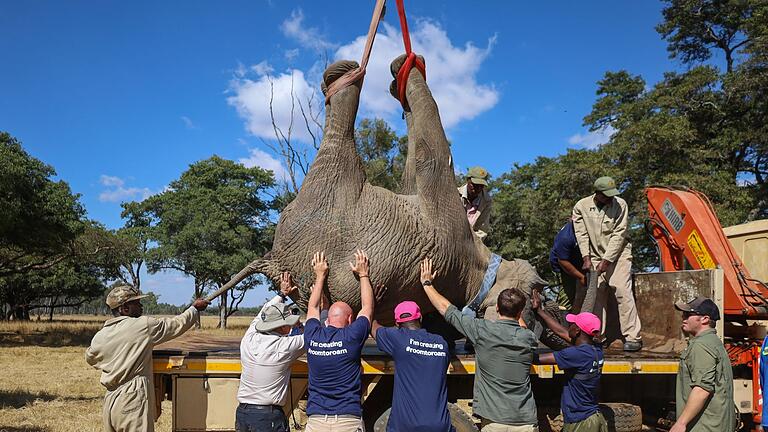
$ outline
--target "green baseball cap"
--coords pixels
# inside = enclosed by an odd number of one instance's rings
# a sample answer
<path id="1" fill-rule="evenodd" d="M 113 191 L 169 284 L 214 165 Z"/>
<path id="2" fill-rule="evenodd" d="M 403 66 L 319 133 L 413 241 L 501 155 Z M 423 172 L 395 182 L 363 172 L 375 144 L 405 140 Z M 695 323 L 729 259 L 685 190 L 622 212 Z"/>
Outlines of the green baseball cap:
<path id="1" fill-rule="evenodd" d="M 489 174 L 488 174 L 487 170 L 481 167 L 477 166 L 469 169 L 466 176 L 473 184 L 483 185 L 487 186 L 488 184 L 487 179 Z"/>
<path id="2" fill-rule="evenodd" d="M 614 179 L 608 176 L 604 176 L 597 179 L 594 183 L 594 190 L 597 192 L 601 192 L 608 197 L 612 197 L 620 194 L 616 186 Z"/>
<path id="3" fill-rule="evenodd" d="M 134 287 L 130 285 L 119 285 L 111 290 L 107 296 L 106 303 L 110 309 L 115 309 L 130 301 L 137 300 L 147 297 L 149 295 L 143 295 Z"/>

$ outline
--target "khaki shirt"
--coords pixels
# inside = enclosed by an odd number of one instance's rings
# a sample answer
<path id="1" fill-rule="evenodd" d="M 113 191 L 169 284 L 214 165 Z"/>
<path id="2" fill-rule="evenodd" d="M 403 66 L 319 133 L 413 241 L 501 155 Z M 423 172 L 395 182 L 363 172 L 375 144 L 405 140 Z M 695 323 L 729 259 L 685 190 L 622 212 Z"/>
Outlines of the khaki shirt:
<path id="1" fill-rule="evenodd" d="M 700 387 L 712 394 L 699 415 L 688 424 L 688 432 L 730 432 L 734 430 L 735 418 L 735 411 L 733 395 L 733 377 L 731 364 L 727 353 L 715 330 L 710 328 L 701 334 L 690 339 L 688 346 L 681 355 L 676 386 L 676 404 L 677 418 L 681 415 L 693 387 Z"/>
<path id="2" fill-rule="evenodd" d="M 579 200 L 574 207 L 572 212 L 575 233 L 578 245 L 582 256 L 589 256 L 594 261 L 606 260 L 614 263 L 620 258 L 631 259 L 631 245 L 628 239 L 628 210 L 626 202 L 618 196 L 614 197 L 611 203 L 599 208 L 594 200 L 594 195 Z"/>
<path id="3" fill-rule="evenodd" d="M 492 199 L 485 189 L 474 201 L 470 202 L 468 196 L 466 183 L 457 189 L 462 200 L 462 204 L 466 211 L 471 228 L 481 237 L 487 236 L 484 230 L 488 230 L 492 204 Z M 473 209 L 477 214 L 473 224 L 470 216 L 470 210 Z"/>
<path id="4" fill-rule="evenodd" d="M 102 329 L 97 332 L 85 354 L 86 363 L 102 371 L 100 381 L 110 392 L 138 376 L 146 377 L 151 384 L 152 374 L 152 350 L 155 345 L 168 341 L 182 334 L 190 328 L 197 320 L 199 313 L 194 307 L 190 307 L 180 315 L 172 318 L 157 318 L 149 316 L 134 318 L 123 316 L 112 318 L 106 321 Z"/>
<path id="5" fill-rule="evenodd" d="M 475 414 L 494 423 L 509 425 L 537 425 L 537 408 L 531 388 L 530 374 L 534 351 L 539 342 L 533 332 L 520 326 L 517 321 L 507 320 L 492 321 L 484 319 L 473 318 L 462 314 L 455 306 L 451 305 L 446 311 L 445 319 L 475 345 L 476 359 L 476 370 L 474 388 L 473 410 Z"/>

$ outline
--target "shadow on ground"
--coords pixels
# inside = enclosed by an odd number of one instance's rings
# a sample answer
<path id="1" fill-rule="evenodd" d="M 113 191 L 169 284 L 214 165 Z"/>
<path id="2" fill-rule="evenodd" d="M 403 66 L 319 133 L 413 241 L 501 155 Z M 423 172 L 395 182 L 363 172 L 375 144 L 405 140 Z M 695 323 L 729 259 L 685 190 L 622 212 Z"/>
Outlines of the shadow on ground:
<path id="1" fill-rule="evenodd" d="M 46 427 L 30 426 L 24 426 L 20 427 L 14 426 L 4 426 L 0 424 L 0 432 L 49 432 L 52 430 Z"/>
<path id="2" fill-rule="evenodd" d="M 89 346 L 92 338 L 98 330 L 98 328 L 75 329 L 59 328 L 49 331 L 20 332 L 16 331 L 0 331 L 0 347 L 39 346 L 44 347 Z"/>
<path id="3" fill-rule="evenodd" d="M 33 393 L 22 390 L 14 390 L 10 391 L 6 390 L 0 390 L 0 409 L 7 408 L 13 408 L 18 409 L 38 401 L 47 402 L 55 400 L 64 401 L 86 401 L 98 399 L 102 399 L 100 396 L 86 397 L 61 397 L 45 392 L 37 392 Z M 0 432 L 4 431 L 3 427 L 0 425 Z"/>

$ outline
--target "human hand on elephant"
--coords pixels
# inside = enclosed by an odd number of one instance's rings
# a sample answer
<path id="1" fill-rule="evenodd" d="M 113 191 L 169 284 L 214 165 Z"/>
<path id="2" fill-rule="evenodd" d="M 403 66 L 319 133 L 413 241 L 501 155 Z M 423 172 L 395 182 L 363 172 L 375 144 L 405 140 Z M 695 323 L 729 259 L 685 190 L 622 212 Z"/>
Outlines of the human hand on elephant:
<path id="1" fill-rule="evenodd" d="M 437 272 L 432 272 L 432 260 L 429 258 L 425 258 L 420 265 L 420 280 L 422 285 L 431 285 L 432 281 L 437 277 Z"/>
<path id="2" fill-rule="evenodd" d="M 311 264 L 315 273 L 316 279 L 323 279 L 327 276 L 329 268 L 324 252 L 315 252 L 312 259 Z"/>
<path id="3" fill-rule="evenodd" d="M 583 257 L 583 262 L 582 269 L 586 272 L 588 272 L 592 270 L 592 265 L 591 256 L 587 255 Z"/>
<path id="4" fill-rule="evenodd" d="M 534 289 L 531 293 L 531 309 L 534 311 L 538 311 L 541 305 L 541 300 L 540 295 L 538 290 Z"/>
<path id="5" fill-rule="evenodd" d="M 596 270 L 598 274 L 606 272 L 612 263 L 611 262 L 606 260 L 602 260 L 597 266 Z"/>
<path id="6" fill-rule="evenodd" d="M 369 261 L 367 256 L 364 251 L 358 249 L 355 253 L 355 263 L 350 262 L 349 264 L 352 272 L 359 278 L 369 277 Z"/>
<path id="7" fill-rule="evenodd" d="M 381 283 L 377 283 L 374 287 L 373 289 L 374 293 L 374 300 L 376 305 L 380 304 L 384 297 L 387 291 L 387 287 L 383 284 Z"/>
<path id="8" fill-rule="evenodd" d="M 280 294 L 284 297 L 291 296 L 298 291 L 298 287 L 293 284 L 292 278 L 290 272 L 282 272 L 280 280 Z"/>

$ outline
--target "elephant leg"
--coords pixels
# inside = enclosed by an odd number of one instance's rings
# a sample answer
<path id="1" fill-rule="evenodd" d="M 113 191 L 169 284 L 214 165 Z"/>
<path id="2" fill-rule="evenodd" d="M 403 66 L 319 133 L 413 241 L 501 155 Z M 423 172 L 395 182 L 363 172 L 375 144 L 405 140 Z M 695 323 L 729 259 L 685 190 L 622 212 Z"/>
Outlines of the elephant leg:
<path id="1" fill-rule="evenodd" d="M 365 173 L 359 156 L 356 150 L 354 138 L 354 130 L 359 101 L 361 82 L 357 82 L 337 92 L 326 104 L 326 115 L 322 142 L 314 161 L 303 182 L 302 189 L 297 198 L 303 205 L 340 206 L 348 205 L 357 201 L 365 180 Z M 323 85 L 324 89 L 346 72 L 359 66 L 353 61 L 340 61 L 328 66 L 323 77 Z M 308 196 L 305 201 L 303 195 Z"/>

